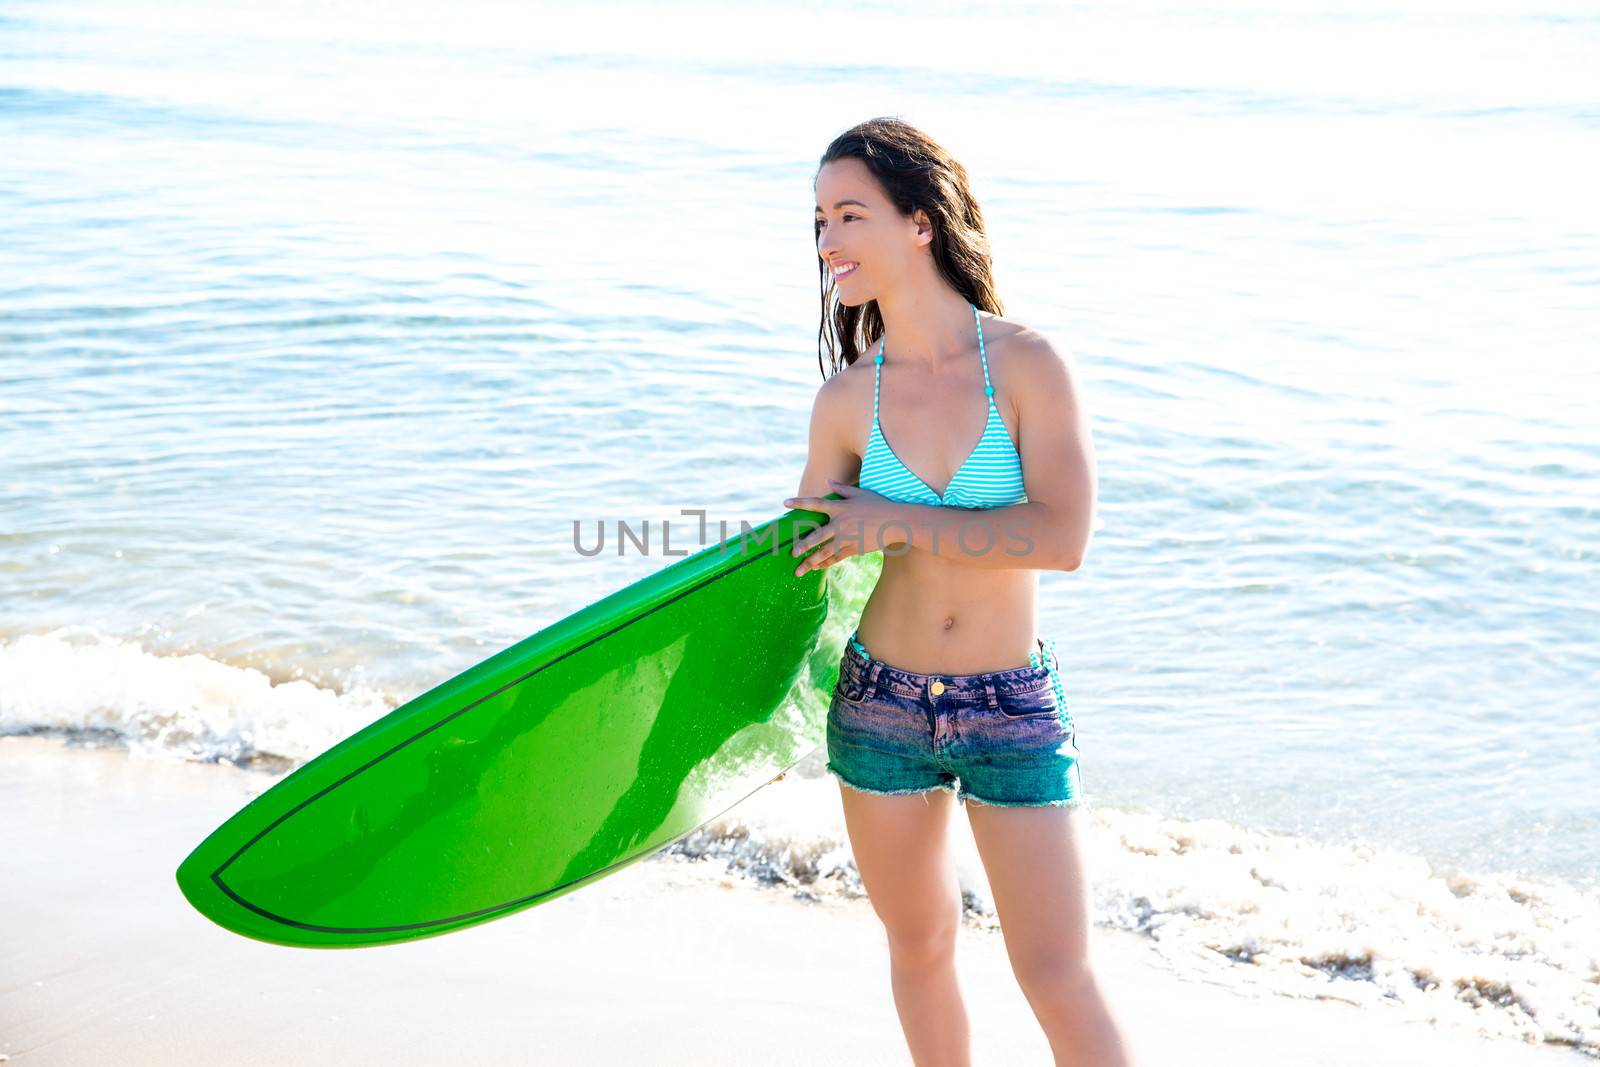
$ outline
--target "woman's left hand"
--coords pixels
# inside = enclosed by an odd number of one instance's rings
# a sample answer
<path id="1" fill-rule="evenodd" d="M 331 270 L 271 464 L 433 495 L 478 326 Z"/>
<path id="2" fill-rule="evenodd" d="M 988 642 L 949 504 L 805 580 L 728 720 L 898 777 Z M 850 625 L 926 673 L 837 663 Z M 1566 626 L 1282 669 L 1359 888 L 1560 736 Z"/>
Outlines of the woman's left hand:
<path id="1" fill-rule="evenodd" d="M 788 498 L 784 503 L 789 507 L 824 512 L 829 516 L 829 522 L 796 541 L 792 554 L 798 556 L 819 545 L 824 546 L 801 562 L 795 574 L 799 576 L 812 569 L 821 569 L 850 557 L 906 543 L 911 535 L 893 502 L 879 494 L 829 478 L 827 483 L 842 499 L 803 496 Z M 897 537 L 895 527 L 904 530 L 904 534 Z"/>

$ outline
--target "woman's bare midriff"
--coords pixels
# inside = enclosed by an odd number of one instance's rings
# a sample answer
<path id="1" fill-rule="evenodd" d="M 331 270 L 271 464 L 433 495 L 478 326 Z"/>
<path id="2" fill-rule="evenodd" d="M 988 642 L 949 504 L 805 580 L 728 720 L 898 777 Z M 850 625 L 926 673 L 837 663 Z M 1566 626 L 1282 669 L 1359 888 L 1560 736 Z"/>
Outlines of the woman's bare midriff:
<path id="1" fill-rule="evenodd" d="M 858 637 L 871 656 L 893 667 L 922 674 L 965 675 L 1028 667 L 1030 652 L 1037 652 L 1036 631 L 1037 569 L 985 568 L 944 559 L 919 548 L 896 555 L 885 553 L 881 575 L 857 625 Z"/>

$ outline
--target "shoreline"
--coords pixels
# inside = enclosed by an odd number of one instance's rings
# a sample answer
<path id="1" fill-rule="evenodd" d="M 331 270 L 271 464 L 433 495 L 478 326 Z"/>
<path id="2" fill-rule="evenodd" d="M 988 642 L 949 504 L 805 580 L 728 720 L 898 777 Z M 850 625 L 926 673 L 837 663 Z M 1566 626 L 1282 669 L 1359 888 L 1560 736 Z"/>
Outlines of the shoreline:
<path id="1" fill-rule="evenodd" d="M 364 950 L 314 951 L 258 943 L 218 928 L 188 907 L 172 875 L 178 863 L 212 828 L 278 778 L 264 771 L 135 757 L 121 749 L 74 746 L 60 738 L 0 737 L 0 804 L 13 815 L 0 828 L 8 934 L 0 955 L 0 1050 L 13 1064 L 125 1063 L 433 1062 L 446 1056 L 476 1063 L 909 1063 L 889 989 L 886 941 L 869 901 L 860 896 L 813 896 L 726 871 L 726 863 L 663 851 L 586 888 L 482 926 L 412 943 Z M 1383 1016 L 1380 1009 L 1240 989 L 1175 975 L 1150 938 L 1097 926 L 1093 933 L 1098 974 L 1143 1064 L 1411 1064 L 1419 1061 L 1506 1065 L 1592 1062 L 1574 1049 L 1497 1040 Z M 958 954 L 977 1064 L 1049 1064 L 1048 1046 L 1009 970 L 1001 933 L 963 922 Z"/>

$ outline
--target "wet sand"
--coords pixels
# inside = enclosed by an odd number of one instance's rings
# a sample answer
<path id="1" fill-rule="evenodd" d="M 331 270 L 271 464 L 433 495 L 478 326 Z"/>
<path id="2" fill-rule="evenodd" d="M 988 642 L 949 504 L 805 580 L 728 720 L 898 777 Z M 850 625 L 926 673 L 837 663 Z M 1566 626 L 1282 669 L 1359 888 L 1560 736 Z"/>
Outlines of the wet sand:
<path id="1" fill-rule="evenodd" d="M 360 950 L 314 951 L 263 944 L 223 931 L 191 909 L 172 874 L 192 846 L 273 780 L 259 771 L 153 760 L 41 738 L 0 738 L 0 897 L 5 917 L 0 945 L 0 1052 L 16 1064 L 427 1064 L 909 1064 L 889 989 L 883 932 L 865 899 L 809 901 L 725 872 L 723 863 L 662 853 L 570 895 L 483 926 L 415 943 Z M 1451 1063 L 1460 1067 L 1591 1062 L 1572 1050 L 1488 1040 L 1393 1019 L 1349 1004 L 1250 994 L 1174 976 L 1143 937 L 1096 928 L 1099 975 L 1145 1067 Z M 964 927 L 959 952 L 978 1065 L 1050 1065 L 1049 1049 L 1011 975 L 999 933 Z"/>

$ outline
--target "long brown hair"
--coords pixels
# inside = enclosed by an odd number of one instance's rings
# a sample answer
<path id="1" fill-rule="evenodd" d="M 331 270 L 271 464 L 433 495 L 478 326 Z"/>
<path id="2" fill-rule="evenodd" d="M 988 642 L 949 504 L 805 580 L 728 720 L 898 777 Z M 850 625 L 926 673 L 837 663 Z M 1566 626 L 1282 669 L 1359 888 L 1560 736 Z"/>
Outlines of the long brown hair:
<path id="1" fill-rule="evenodd" d="M 835 138 L 820 157 L 817 173 L 827 164 L 847 157 L 861 160 L 882 186 L 895 208 L 908 219 L 920 207 L 927 215 L 934 231 L 930 247 L 935 265 L 952 287 L 978 308 L 997 316 L 1004 313 L 992 277 L 992 256 L 979 204 L 971 192 L 968 175 L 962 164 L 926 133 L 896 117 L 876 117 L 857 124 Z M 851 308 L 834 300 L 834 280 L 827 265 L 817 256 L 822 310 L 819 332 L 819 366 L 825 379 L 852 364 L 883 335 L 884 325 L 875 299 Z M 814 227 L 814 242 L 821 229 Z"/>

